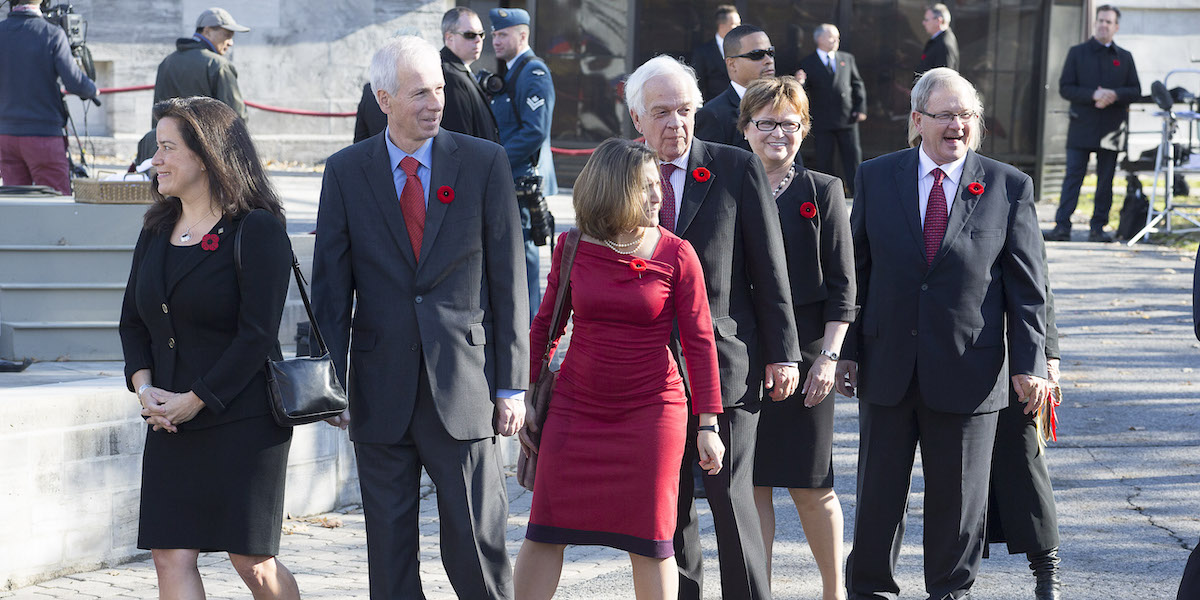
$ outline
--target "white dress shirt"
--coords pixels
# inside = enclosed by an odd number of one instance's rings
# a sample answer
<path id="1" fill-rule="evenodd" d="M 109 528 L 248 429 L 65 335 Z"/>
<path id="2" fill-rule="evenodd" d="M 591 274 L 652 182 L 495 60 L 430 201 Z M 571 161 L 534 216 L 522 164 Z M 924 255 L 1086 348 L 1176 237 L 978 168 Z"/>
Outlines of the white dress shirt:
<path id="1" fill-rule="evenodd" d="M 722 57 L 724 57 L 724 51 L 723 47 L 724 37 L 720 36 L 721 35 L 716 35 L 715 37 L 719 52 Z"/>
<path id="2" fill-rule="evenodd" d="M 836 73 L 837 69 L 835 61 L 835 53 L 828 53 L 818 48 L 816 51 L 823 64 L 828 65 L 830 69 Z"/>
<path id="3" fill-rule="evenodd" d="M 946 174 L 941 183 L 947 202 L 947 217 L 951 214 L 961 177 L 966 155 L 953 162 L 939 166 L 926 154 L 923 147 L 919 147 L 918 186 L 918 196 L 920 219 L 923 227 L 927 208 L 929 195 L 933 187 L 934 178 L 932 172 L 935 168 L 939 168 Z"/>

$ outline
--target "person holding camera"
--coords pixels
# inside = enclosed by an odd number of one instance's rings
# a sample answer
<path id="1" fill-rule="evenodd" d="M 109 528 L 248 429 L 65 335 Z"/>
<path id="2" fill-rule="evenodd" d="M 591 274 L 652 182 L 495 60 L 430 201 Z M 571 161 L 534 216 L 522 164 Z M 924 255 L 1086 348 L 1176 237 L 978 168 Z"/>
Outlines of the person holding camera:
<path id="1" fill-rule="evenodd" d="M 526 253 L 526 266 L 531 310 L 537 307 L 541 301 L 538 245 L 545 245 L 554 230 L 546 226 L 548 215 L 541 196 L 557 194 L 557 186 L 550 148 L 550 132 L 555 100 L 555 91 L 549 69 L 541 59 L 535 56 L 529 46 L 530 16 L 524 9 L 498 8 L 489 11 L 492 33 L 492 43 L 497 59 L 505 61 L 507 69 L 504 79 L 504 89 L 492 95 L 490 104 L 499 129 L 501 143 L 505 148 L 516 184 Z"/>
<path id="2" fill-rule="evenodd" d="M 39 8 L 40 0 L 14 0 L 8 18 L 0 23 L 0 177 L 5 185 L 46 185 L 65 195 L 72 194 L 64 128 L 67 116 L 58 81 L 69 91 L 87 100 L 98 96 L 97 86 L 84 73 L 72 57 L 70 44 L 64 31 L 46 20 Z"/>

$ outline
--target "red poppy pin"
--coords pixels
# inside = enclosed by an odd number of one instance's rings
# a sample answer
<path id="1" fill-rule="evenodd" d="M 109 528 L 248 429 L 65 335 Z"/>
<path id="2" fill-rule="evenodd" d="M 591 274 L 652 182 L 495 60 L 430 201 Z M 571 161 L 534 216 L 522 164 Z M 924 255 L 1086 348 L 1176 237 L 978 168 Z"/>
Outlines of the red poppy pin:
<path id="1" fill-rule="evenodd" d="M 972 194 L 977 196 L 982 194 L 985 190 L 984 186 L 980 183 L 976 182 L 972 182 L 967 186 L 967 190 Z"/>
<path id="2" fill-rule="evenodd" d="M 812 202 L 804 202 L 800 207 L 800 214 L 804 217 L 809 219 L 813 219 L 817 214 L 817 210 L 815 206 Z"/>
<path id="3" fill-rule="evenodd" d="M 635 258 L 630 261 L 630 266 L 632 270 L 638 273 L 639 280 L 641 278 L 642 274 L 647 268 L 647 264 L 645 260 L 641 258 Z"/>
<path id="4" fill-rule="evenodd" d="M 695 181 L 703 183 L 708 181 L 712 177 L 712 173 L 707 169 L 703 167 L 698 167 L 692 171 L 692 175 Z"/>
<path id="5" fill-rule="evenodd" d="M 214 251 L 218 249 L 219 245 L 219 237 L 215 234 L 207 234 L 203 236 L 200 246 L 204 251 Z"/>
<path id="6" fill-rule="evenodd" d="M 440 201 L 445 204 L 448 204 L 454 200 L 454 190 L 449 186 L 441 186 L 437 192 L 437 196 Z"/>
<path id="7" fill-rule="evenodd" d="M 926 58 L 926 54 L 922 54 L 921 56 L 921 60 L 925 60 Z"/>
<path id="8" fill-rule="evenodd" d="M 1120 62 L 1119 59 L 1114 59 L 1113 61 L 1113 65 L 1114 67 L 1118 67 L 1120 66 Z"/>

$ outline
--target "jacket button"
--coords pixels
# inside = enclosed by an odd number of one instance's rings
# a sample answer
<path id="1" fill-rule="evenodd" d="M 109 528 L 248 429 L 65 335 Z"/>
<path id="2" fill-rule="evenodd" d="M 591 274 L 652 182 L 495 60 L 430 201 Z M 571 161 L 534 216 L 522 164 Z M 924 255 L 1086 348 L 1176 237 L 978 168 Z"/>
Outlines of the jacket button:
<path id="1" fill-rule="evenodd" d="M 163 313 L 165 314 L 169 312 L 168 309 L 168 307 L 164 302 L 161 306 Z"/>
<path id="2" fill-rule="evenodd" d="M 415 299 L 415 303 L 420 304 L 423 302 L 423 297 L 421 296 L 416 296 Z"/>
<path id="3" fill-rule="evenodd" d="M 410 345 L 410 350 L 415 352 L 416 351 L 418 350 L 418 344 L 414 343 Z"/>
<path id="4" fill-rule="evenodd" d="M 929 286 L 927 285 L 929 284 L 922 284 L 920 289 L 923 291 L 927 291 Z"/>
<path id="5" fill-rule="evenodd" d="M 168 339 L 168 344 L 169 348 L 173 349 L 175 346 L 175 341 L 173 337 Z"/>
<path id="6" fill-rule="evenodd" d="M 915 336 L 914 337 L 918 335 L 918 331 L 914 329 L 915 330 L 911 330 L 911 336 Z"/>

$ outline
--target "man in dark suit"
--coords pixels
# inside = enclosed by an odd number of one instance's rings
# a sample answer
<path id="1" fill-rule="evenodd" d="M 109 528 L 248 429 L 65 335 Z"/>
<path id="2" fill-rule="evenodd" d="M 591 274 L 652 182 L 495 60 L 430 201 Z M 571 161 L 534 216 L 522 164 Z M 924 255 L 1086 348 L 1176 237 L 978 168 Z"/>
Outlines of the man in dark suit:
<path id="1" fill-rule="evenodd" d="M 418 572 L 418 490 L 422 466 L 437 486 L 443 564 L 458 597 L 478 599 L 513 598 L 511 571 L 505 545 L 507 498 L 494 435 L 514 435 L 524 422 L 524 391 L 528 382 L 528 311 L 519 220 L 509 165 L 503 149 L 496 144 L 440 128 L 443 80 L 437 49 L 417 37 L 393 38 L 375 54 L 370 70 L 379 105 L 389 120 L 385 132 L 330 156 L 322 185 L 313 268 L 313 307 L 333 359 L 350 395 L 350 409 L 330 422 L 348 428 L 355 445 L 366 524 L 371 599 L 423 598 Z"/>
<path id="2" fill-rule="evenodd" d="M 922 24 L 930 39 L 925 43 L 916 72 L 920 74 L 933 68 L 944 67 L 959 71 L 959 50 L 956 37 L 952 29 L 950 29 L 951 15 L 946 5 L 941 3 L 927 6 L 924 13 Z"/>
<path id="3" fill-rule="evenodd" d="M 716 33 L 715 38 L 696 47 L 693 52 L 691 62 L 697 76 L 704 100 L 710 100 L 723 92 L 729 84 L 729 78 L 726 71 L 724 41 L 727 34 L 741 24 L 740 16 L 735 6 L 728 4 L 717 5 L 715 12 Z"/>
<path id="4" fill-rule="evenodd" d="M 701 261 L 711 307 L 720 369 L 724 413 L 718 418 L 718 432 L 726 448 L 725 467 L 718 475 L 702 478 L 716 527 L 723 597 L 734 599 L 770 598 L 761 531 L 753 496 L 752 476 L 759 403 L 764 383 L 772 398 L 780 400 L 790 395 L 797 385 L 799 349 L 794 323 L 783 242 L 777 213 L 761 161 L 749 152 L 692 138 L 693 116 L 701 98 L 692 69 L 668 56 L 659 56 L 643 64 L 627 79 L 625 94 L 635 126 L 658 156 L 663 193 L 660 224 L 691 243 Z M 697 517 L 693 501 L 692 464 L 698 460 L 694 444 L 686 444 L 679 493 L 679 512 L 674 542 L 680 577 L 680 599 L 701 599 L 702 570 Z M 689 439 L 695 439 L 698 423 L 695 417 L 689 420 Z M 677 339 L 673 344 L 677 360 L 682 360 Z"/>
<path id="5" fill-rule="evenodd" d="M 1128 119 L 1129 103 L 1141 97 L 1141 88 L 1132 54 L 1116 45 L 1113 39 L 1119 28 L 1120 11 L 1115 7 L 1103 4 L 1096 11 L 1093 38 L 1070 49 L 1060 77 L 1060 95 L 1070 102 L 1068 135 L 1066 147 L 1067 161 L 1055 226 L 1044 238 L 1050 241 L 1070 241 L 1071 217 L 1074 212 L 1091 153 L 1095 151 L 1097 166 L 1097 184 L 1088 242 L 1112 242 L 1112 237 L 1103 230 L 1108 222 L 1112 199 L 1112 182 Z"/>
<path id="6" fill-rule="evenodd" d="M 981 561 L 989 475 L 998 411 L 1008 404 L 1008 385 L 1012 385 L 1030 413 L 1048 394 L 1045 352 L 1045 283 L 1032 180 L 1014 168 L 974 153 L 980 141 L 982 105 L 972 84 L 952 70 L 941 67 L 925 73 L 911 91 L 910 148 L 865 162 L 858 171 L 852 225 L 861 318 L 852 326 L 838 370 L 839 392 L 860 397 L 860 439 L 854 545 L 847 564 L 847 586 L 850 599 L 895 599 L 900 592 L 894 574 L 902 543 L 915 448 L 920 445 L 924 477 L 924 555 L 926 592 L 931 599 L 968 598 Z"/>
<path id="7" fill-rule="evenodd" d="M 840 34 L 837 27 L 831 24 L 821 24 L 814 31 L 814 39 L 818 49 L 801 61 L 801 80 L 809 97 L 812 122 L 812 136 L 815 147 L 814 170 L 835 176 L 833 156 L 835 143 L 841 157 L 842 169 L 841 177 L 844 182 L 851 181 L 862 159 L 858 123 L 866 119 L 866 105 L 865 88 L 853 55 L 839 50 Z"/>
<path id="8" fill-rule="evenodd" d="M 470 65 L 481 56 L 485 31 L 477 13 L 467 7 L 455 7 L 445 13 L 442 20 L 442 27 L 444 46 L 441 50 L 442 70 L 446 82 L 445 93 L 445 107 L 442 120 L 442 128 L 499 143 L 500 139 L 496 121 L 489 104 L 489 99 L 471 72 Z"/>
<path id="9" fill-rule="evenodd" d="M 774 59 L 774 49 L 768 36 L 762 29 L 751 25 L 742 25 L 729 32 L 725 39 L 725 63 L 730 81 L 723 92 L 703 105 L 695 114 L 695 135 L 702 140 L 736 146 L 750 152 L 749 142 L 737 127 L 741 99 L 747 88 L 755 79 L 775 76 Z"/>

